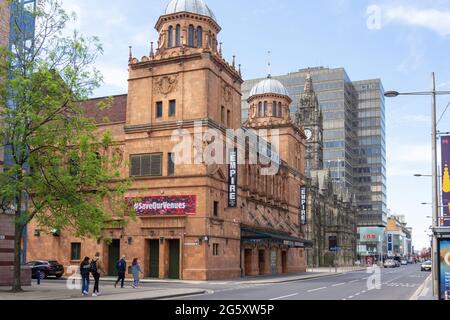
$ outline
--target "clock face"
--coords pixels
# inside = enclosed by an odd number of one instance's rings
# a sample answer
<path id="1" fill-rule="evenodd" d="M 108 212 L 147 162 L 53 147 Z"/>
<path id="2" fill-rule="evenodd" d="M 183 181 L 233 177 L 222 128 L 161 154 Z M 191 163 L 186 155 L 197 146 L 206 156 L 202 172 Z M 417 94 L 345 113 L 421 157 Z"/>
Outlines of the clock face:
<path id="1" fill-rule="evenodd" d="M 312 139 L 313 133 L 311 129 L 305 129 L 305 134 L 307 138 L 307 141 L 310 141 Z"/>

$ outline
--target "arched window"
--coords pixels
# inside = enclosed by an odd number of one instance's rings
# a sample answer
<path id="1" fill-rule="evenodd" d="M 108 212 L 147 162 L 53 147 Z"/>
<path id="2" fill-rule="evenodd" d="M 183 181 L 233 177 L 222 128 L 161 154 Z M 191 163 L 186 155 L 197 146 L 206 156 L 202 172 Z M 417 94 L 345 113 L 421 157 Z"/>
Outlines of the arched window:
<path id="1" fill-rule="evenodd" d="M 259 102 L 258 105 L 258 117 L 262 117 L 262 102 Z"/>
<path id="2" fill-rule="evenodd" d="M 197 43 L 197 47 L 199 48 L 203 47 L 203 32 L 202 27 L 199 26 L 197 29 L 196 35 Z"/>
<path id="3" fill-rule="evenodd" d="M 188 46 L 190 47 L 194 47 L 194 27 L 193 25 L 189 25 L 188 34 Z"/>
<path id="4" fill-rule="evenodd" d="M 275 116 L 276 117 L 278 113 L 277 112 L 277 104 L 274 100 L 272 110 L 272 116 Z"/>
<path id="5" fill-rule="evenodd" d="M 268 105 L 267 101 L 264 101 L 264 117 L 267 117 L 268 109 Z"/>
<path id="6" fill-rule="evenodd" d="M 280 119 L 283 115 L 282 108 L 282 104 L 280 101 L 278 104 L 278 117 L 280 117 Z"/>
<path id="7" fill-rule="evenodd" d="M 176 27 L 176 47 L 182 46 L 181 45 L 181 27 L 182 26 L 178 25 Z"/>
<path id="8" fill-rule="evenodd" d="M 168 30 L 168 48 L 172 48 L 173 46 L 173 26 L 170 26 Z"/>

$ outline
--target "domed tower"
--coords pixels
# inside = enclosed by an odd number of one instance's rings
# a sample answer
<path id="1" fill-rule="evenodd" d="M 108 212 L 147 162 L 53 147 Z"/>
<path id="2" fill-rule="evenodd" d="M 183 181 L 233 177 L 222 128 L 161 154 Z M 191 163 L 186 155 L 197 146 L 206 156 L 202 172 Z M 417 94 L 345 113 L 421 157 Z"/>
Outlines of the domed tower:
<path id="1" fill-rule="evenodd" d="M 177 54 L 180 49 L 191 52 L 206 50 L 210 50 L 217 53 L 219 49 L 218 46 L 217 35 L 221 30 L 211 9 L 205 4 L 203 0 L 171 0 L 167 6 L 164 15 L 160 17 L 156 25 L 156 29 L 159 33 L 157 53 L 165 55 Z"/>
<path id="2" fill-rule="evenodd" d="M 266 79 L 260 82 L 253 87 L 250 93 L 250 95 L 247 101 L 249 104 L 249 119 L 246 124 L 246 126 L 253 128 L 268 126 L 275 126 L 289 123 L 291 122 L 290 113 L 290 109 L 289 107 L 292 101 L 287 90 L 279 80 L 272 79 L 270 75 Z"/>
<path id="3" fill-rule="evenodd" d="M 129 66 L 129 82 L 128 97 L 127 114 L 127 132 L 133 132 L 138 129 L 143 131 L 148 128 L 153 130 L 157 127 L 171 127 L 167 124 L 179 125 L 183 122 L 202 121 L 208 120 L 209 126 L 238 129 L 241 125 L 241 86 L 243 82 L 239 68 L 237 68 L 234 56 L 232 63 L 228 63 L 222 56 L 222 51 L 217 39 L 219 33 L 221 29 L 212 10 L 207 6 L 203 0 L 170 0 L 163 14 L 158 20 L 155 27 L 159 34 L 157 46 L 151 43 L 150 54 L 139 59 L 134 56 L 130 47 Z"/>
<path id="4" fill-rule="evenodd" d="M 291 120 L 290 107 L 292 101 L 287 90 L 281 82 L 271 77 L 269 72 L 268 77 L 254 86 L 247 101 L 249 104 L 249 119 L 244 123 L 244 127 L 256 130 L 265 129 L 274 130 L 278 130 L 277 143 L 279 150 L 277 150 L 280 156 L 290 167 L 294 168 L 304 174 L 305 141 L 306 137 L 302 126 L 298 126 Z M 268 141 L 273 144 L 274 135 L 269 132 Z"/>

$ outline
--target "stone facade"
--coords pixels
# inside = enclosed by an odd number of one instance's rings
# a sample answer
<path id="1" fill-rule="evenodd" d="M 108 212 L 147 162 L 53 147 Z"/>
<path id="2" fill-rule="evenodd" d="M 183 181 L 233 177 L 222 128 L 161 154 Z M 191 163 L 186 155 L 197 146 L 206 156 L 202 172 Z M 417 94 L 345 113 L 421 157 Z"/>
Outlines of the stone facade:
<path id="1" fill-rule="evenodd" d="M 295 115 L 296 123 L 303 126 L 307 137 L 306 146 L 306 172 L 308 177 L 307 190 L 307 223 L 305 227 L 307 236 L 306 238 L 314 242 L 314 247 L 308 251 L 308 266 L 330 266 L 336 263 L 341 266 L 353 265 L 356 260 L 356 239 L 357 235 L 356 218 L 356 207 L 351 194 L 348 189 L 344 187 L 341 181 L 333 181 L 329 170 L 324 170 L 323 157 L 323 118 L 317 95 L 314 90 L 312 78 L 310 74 L 306 77 L 304 90 L 299 101 L 299 108 Z M 339 247 L 338 251 L 333 251 L 333 247 Z"/>
<path id="2" fill-rule="evenodd" d="M 181 12 L 161 16 L 155 26 L 160 36 L 156 48 L 152 47 L 149 55 L 139 59 L 135 58 L 130 50 L 128 95 L 114 97 L 112 109 L 100 111 L 95 106 L 99 100 L 85 102 L 86 113 L 97 120 L 99 131 L 112 130 L 115 141 L 114 151 L 123 156 L 123 178 L 132 175 L 133 183 L 126 198 L 141 199 L 148 197 L 168 199 L 170 197 L 178 199 L 189 198 L 196 210 L 179 214 L 142 214 L 122 229 L 106 228 L 100 240 L 77 239 L 67 229 L 53 235 L 41 230 L 35 223 L 29 227 L 28 259 L 56 259 L 66 266 L 77 265 L 84 256 L 92 257 L 95 252 L 100 252 L 109 274 L 114 274 L 116 261 L 124 253 L 129 264 L 134 257 L 140 257 L 146 277 L 197 280 L 228 279 L 244 276 L 306 271 L 305 241 L 299 223 L 299 188 L 306 183 L 304 172 L 304 133 L 291 122 L 273 123 L 270 128 L 280 129 L 280 169 L 276 175 L 266 176 L 261 174 L 265 164 L 250 162 L 247 156 L 238 166 L 238 190 L 236 207 L 228 206 L 229 170 L 228 164 L 189 163 L 173 163 L 170 156 L 178 143 L 172 139 L 175 131 L 194 140 L 197 130 L 214 129 L 224 134 L 226 129 L 241 129 L 241 74 L 235 63 L 226 63 L 216 38 L 221 29 L 213 18 L 189 12 Z M 151 176 L 133 176 L 133 160 L 140 155 L 156 155 L 155 166 L 150 169 L 159 173 Z M 238 153 L 245 155 L 246 143 L 237 145 Z M 199 144 L 189 148 L 191 161 Z"/>

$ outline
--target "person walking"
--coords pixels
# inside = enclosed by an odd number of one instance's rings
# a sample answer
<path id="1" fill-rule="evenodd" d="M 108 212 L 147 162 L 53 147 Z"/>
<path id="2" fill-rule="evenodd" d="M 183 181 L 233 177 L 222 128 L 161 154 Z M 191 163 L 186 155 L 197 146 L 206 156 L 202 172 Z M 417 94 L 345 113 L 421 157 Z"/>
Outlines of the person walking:
<path id="1" fill-rule="evenodd" d="M 90 259 L 89 257 L 85 257 L 80 265 L 80 272 L 82 279 L 82 292 L 83 296 L 85 296 L 89 294 L 89 284 L 90 280 L 89 278 L 91 265 L 90 264 Z"/>
<path id="2" fill-rule="evenodd" d="M 140 280 L 140 274 L 143 274 L 143 272 L 141 268 L 139 259 L 137 258 L 135 258 L 132 263 L 132 272 L 134 280 L 133 287 L 134 289 L 138 288 Z"/>
<path id="3" fill-rule="evenodd" d="M 126 269 L 126 264 L 125 255 L 123 255 L 119 261 L 118 261 L 116 266 L 118 274 L 118 278 L 114 286 L 116 288 L 118 283 L 121 282 L 121 288 L 124 288 L 124 284 Z"/>
<path id="4" fill-rule="evenodd" d="M 100 254 L 101 253 L 97 252 L 91 262 L 91 272 L 94 278 L 94 284 L 93 295 L 91 296 L 95 297 L 100 295 L 99 288 L 99 284 L 101 273 L 106 276 L 106 272 L 104 271 L 102 262 L 100 258 Z"/>

